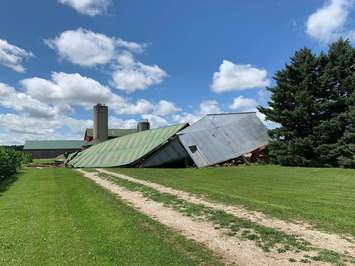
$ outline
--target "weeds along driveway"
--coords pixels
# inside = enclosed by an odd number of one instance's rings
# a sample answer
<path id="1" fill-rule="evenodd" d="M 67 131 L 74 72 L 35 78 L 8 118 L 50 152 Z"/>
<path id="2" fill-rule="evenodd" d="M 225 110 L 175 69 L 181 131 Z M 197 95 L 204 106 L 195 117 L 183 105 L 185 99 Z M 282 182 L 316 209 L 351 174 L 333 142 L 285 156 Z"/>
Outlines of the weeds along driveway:
<path id="1" fill-rule="evenodd" d="M 200 204 L 207 207 L 222 211 L 240 218 L 246 219 L 264 226 L 278 230 L 290 235 L 296 235 L 304 239 L 313 245 L 323 249 L 331 250 L 341 254 L 350 255 L 355 258 L 355 239 L 351 239 L 351 236 L 343 237 L 336 234 L 332 234 L 309 229 L 312 227 L 304 223 L 298 224 L 268 217 L 259 212 L 247 210 L 239 206 L 226 205 L 222 203 L 212 202 L 187 192 L 178 190 L 155 183 L 135 178 L 125 175 L 102 169 L 97 169 L 99 172 L 122 179 L 152 188 L 162 193 L 166 193 L 174 195 L 179 198 L 195 204 Z"/>
<path id="2" fill-rule="evenodd" d="M 206 250 L 131 208 L 113 195 L 73 170 L 62 168 L 50 168 L 36 169 L 32 168 L 24 170 L 6 191 L 0 191 L 0 265 L 169 265 L 222 265 L 217 259 L 209 254 Z"/>
<path id="3" fill-rule="evenodd" d="M 314 265 L 338 264 L 350 262 L 351 258 L 336 253 L 328 250 L 324 250 L 314 247 L 302 239 L 289 235 L 264 227 L 252 222 L 229 215 L 222 211 L 218 211 L 199 205 L 180 200 L 177 197 L 159 192 L 146 186 L 141 185 L 122 179 L 113 179 L 109 176 L 93 172 L 86 172 L 82 171 L 84 175 L 119 196 L 134 207 L 165 225 L 166 225 L 178 231 L 185 236 L 203 244 L 216 254 L 220 255 L 226 263 L 236 263 L 240 265 L 296 265 L 304 263 L 310 263 Z"/>

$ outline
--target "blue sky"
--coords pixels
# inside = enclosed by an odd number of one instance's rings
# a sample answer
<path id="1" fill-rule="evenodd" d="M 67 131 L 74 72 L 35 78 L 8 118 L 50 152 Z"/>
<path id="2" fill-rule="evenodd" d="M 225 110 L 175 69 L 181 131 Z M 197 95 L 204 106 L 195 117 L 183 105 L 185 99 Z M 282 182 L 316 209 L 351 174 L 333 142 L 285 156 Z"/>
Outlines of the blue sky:
<path id="1" fill-rule="evenodd" d="M 85 128 L 91 125 L 91 106 L 97 102 L 106 103 L 110 108 L 110 127 L 133 127 L 140 119 L 149 119 L 154 127 L 183 122 L 193 122 L 205 114 L 217 112 L 254 111 L 257 105 L 267 105 L 269 95 L 264 88 L 273 84 L 272 75 L 283 67 L 295 50 L 305 47 L 311 48 L 316 52 L 327 49 L 328 44 L 341 36 L 355 41 L 353 0 L 299 0 L 295 1 L 277 0 L 272 1 L 210 0 L 183 0 L 177 1 L 155 0 L 148 1 L 136 0 L 41 0 L 35 1 L 1 0 L 0 8 L 0 144 L 22 143 L 27 139 L 69 139 L 82 138 Z"/>

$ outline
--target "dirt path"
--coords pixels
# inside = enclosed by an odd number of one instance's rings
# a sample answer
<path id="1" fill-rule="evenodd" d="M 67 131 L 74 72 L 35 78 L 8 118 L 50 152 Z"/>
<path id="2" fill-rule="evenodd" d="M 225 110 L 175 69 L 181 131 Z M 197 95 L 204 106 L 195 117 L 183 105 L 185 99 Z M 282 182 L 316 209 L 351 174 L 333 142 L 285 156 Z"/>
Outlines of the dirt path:
<path id="1" fill-rule="evenodd" d="M 220 210 L 240 218 L 244 218 L 270 228 L 276 229 L 290 235 L 293 234 L 301 237 L 311 243 L 313 246 L 324 249 L 332 250 L 341 254 L 349 255 L 355 258 L 355 240 L 351 237 L 347 235 L 347 239 L 351 239 L 353 243 L 335 234 L 331 234 L 311 229 L 311 226 L 304 223 L 300 224 L 297 224 L 268 217 L 261 212 L 251 211 L 245 209 L 241 207 L 233 206 L 209 201 L 193 195 L 184 191 L 178 190 L 155 183 L 138 179 L 124 175 L 101 169 L 97 169 L 99 172 L 111 175 L 123 179 L 150 187 L 162 193 L 169 193 L 189 202 Z"/>
<path id="2" fill-rule="evenodd" d="M 147 199 L 140 193 L 127 190 L 108 180 L 100 178 L 95 173 L 79 170 L 83 175 L 109 191 L 117 195 L 136 209 L 163 224 L 179 232 L 186 237 L 202 244 L 219 256 L 226 264 L 249 265 L 304 265 L 304 263 L 291 263 L 288 258 L 302 259 L 304 254 L 302 252 L 298 253 L 291 252 L 282 254 L 270 252 L 264 252 L 254 244 L 254 242 L 248 240 L 242 241 L 235 237 L 228 236 L 221 231 L 215 228 L 213 223 L 194 219 L 184 215 L 179 212 L 160 203 Z M 310 265 L 328 265 L 325 263 L 312 261 Z"/>

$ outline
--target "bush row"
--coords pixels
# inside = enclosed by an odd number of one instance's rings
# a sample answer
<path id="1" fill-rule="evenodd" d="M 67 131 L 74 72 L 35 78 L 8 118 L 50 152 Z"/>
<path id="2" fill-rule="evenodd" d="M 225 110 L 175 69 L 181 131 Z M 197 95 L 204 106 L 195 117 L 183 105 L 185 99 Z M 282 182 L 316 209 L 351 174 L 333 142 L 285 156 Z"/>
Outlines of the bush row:
<path id="1" fill-rule="evenodd" d="M 32 159 L 31 155 L 26 153 L 7 148 L 1 148 L 0 146 L 0 180 L 16 174 L 21 167 L 23 163 L 29 163 L 33 160 Z"/>

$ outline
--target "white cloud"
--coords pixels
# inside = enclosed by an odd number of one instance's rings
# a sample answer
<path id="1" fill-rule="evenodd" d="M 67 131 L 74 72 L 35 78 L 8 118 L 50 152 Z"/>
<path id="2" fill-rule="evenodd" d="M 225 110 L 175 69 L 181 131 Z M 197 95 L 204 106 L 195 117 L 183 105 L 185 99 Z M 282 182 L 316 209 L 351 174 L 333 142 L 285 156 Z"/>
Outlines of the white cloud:
<path id="1" fill-rule="evenodd" d="M 84 136 L 84 133 L 86 129 L 87 128 L 89 128 L 93 127 L 93 121 L 91 120 L 84 120 L 76 119 L 71 117 L 67 117 L 63 119 L 62 125 L 68 127 L 71 131 L 73 133 L 82 137 L 81 138 L 85 137 Z"/>
<path id="2" fill-rule="evenodd" d="M 46 40 L 45 43 L 51 48 L 57 51 L 61 59 L 67 60 L 71 63 L 86 67 L 93 67 L 99 65 L 104 65 L 108 64 L 126 50 L 138 53 L 144 52 L 145 44 L 139 44 L 134 42 L 130 42 L 117 38 L 110 37 L 103 34 L 94 32 L 83 28 L 65 31 L 55 38 L 50 40 Z"/>
<path id="3" fill-rule="evenodd" d="M 78 12 L 85 15 L 91 16 L 95 16 L 99 15 L 104 14 L 106 13 L 108 8 L 111 3 L 111 0 L 58 0 L 59 3 L 67 5 L 73 8 Z"/>
<path id="4" fill-rule="evenodd" d="M 202 116 L 201 115 L 193 114 L 185 112 L 181 113 L 183 114 L 179 114 L 173 115 L 173 120 L 178 123 L 187 123 L 191 124 L 194 123 L 200 119 L 201 119 Z"/>
<path id="5" fill-rule="evenodd" d="M 181 111 L 181 109 L 179 108 L 172 102 L 164 100 L 160 100 L 157 106 L 156 107 L 156 111 L 155 109 L 154 114 L 160 116 L 164 116 L 173 114 L 177 113 Z"/>
<path id="6" fill-rule="evenodd" d="M 62 104 L 77 105 L 86 107 L 90 107 L 98 102 L 107 103 L 114 101 L 123 102 L 124 100 L 120 97 L 112 93 L 109 87 L 104 86 L 95 80 L 82 76 L 77 73 L 73 74 L 69 74 L 61 72 L 52 72 L 51 80 L 35 77 L 20 81 L 27 94 L 38 100 L 48 103 Z"/>
<path id="7" fill-rule="evenodd" d="M 221 110 L 217 101 L 213 100 L 208 100 L 200 103 L 200 114 L 203 115 L 208 114 L 212 114 L 221 113 Z"/>
<path id="8" fill-rule="evenodd" d="M 32 117 L 53 118 L 59 114 L 63 114 L 70 113 L 71 111 L 70 107 L 65 105 L 57 106 L 53 106 L 43 103 L 36 99 L 24 93 L 18 92 L 12 87 L 2 83 L 0 83 L 0 106 L 12 109 L 16 111 L 26 113 Z"/>
<path id="9" fill-rule="evenodd" d="M 107 104 L 116 114 L 137 115 L 151 113 L 163 115 L 167 115 L 181 110 L 172 103 L 164 100 L 159 101 L 157 104 L 144 99 L 139 99 L 134 102 L 132 102 L 123 97 L 113 93 L 111 89 L 95 80 L 81 75 L 77 73 L 71 74 L 60 72 L 53 72 L 51 76 L 51 80 L 36 77 L 25 79 L 20 82 L 24 89 L 26 94 L 35 99 L 41 102 L 48 104 L 56 105 L 81 106 L 91 111 L 92 106 L 98 103 Z"/>
<path id="10" fill-rule="evenodd" d="M 251 111 L 255 111 L 256 109 L 257 104 L 256 100 L 255 100 L 251 98 L 246 98 L 242 96 L 239 96 L 233 100 L 233 103 L 228 107 L 231 109 L 235 110 L 239 110 L 243 112 Z"/>
<path id="11" fill-rule="evenodd" d="M 167 77 L 167 73 L 157 65 L 146 65 L 138 61 L 136 61 L 131 53 L 126 51 L 118 56 L 116 69 L 112 75 L 113 82 L 112 83 L 117 89 L 122 90 L 128 93 L 131 93 L 138 90 L 143 90 L 153 85 L 159 84 Z"/>
<path id="12" fill-rule="evenodd" d="M 60 115 L 53 118 L 32 117 L 26 114 L 22 114 L 7 113 L 5 114 L 0 114 L 0 144 L 22 144 L 27 140 L 40 140 L 63 139 L 83 139 L 84 135 L 84 130 L 88 127 L 92 126 L 92 120 L 78 120 L 74 118 Z"/>
<path id="13" fill-rule="evenodd" d="M 69 61 L 74 64 L 77 64 L 86 67 L 92 67 L 97 65 L 108 64 L 115 57 L 116 53 L 116 44 L 114 39 L 102 34 L 89 31 L 85 29 L 80 28 L 77 30 L 69 30 L 62 33 L 59 36 L 52 40 L 47 40 L 46 42 L 51 48 L 56 50 L 61 58 Z"/>
<path id="14" fill-rule="evenodd" d="M 114 70 L 112 74 L 112 85 L 118 89 L 131 93 L 137 90 L 143 90 L 153 85 L 160 84 L 167 77 L 167 73 L 157 65 L 147 65 L 135 59 L 132 53 L 140 53 L 144 51 L 146 45 L 115 38 L 109 37 L 103 34 L 93 32 L 85 29 L 79 28 L 80 29 L 66 31 L 62 33 L 54 39 L 45 41 L 49 46 L 57 51 L 61 59 L 67 60 L 74 64 L 77 64 L 84 67 L 92 67 L 100 65 L 114 64 Z"/>
<path id="15" fill-rule="evenodd" d="M 6 114 L 0 114 L 0 126 L 6 128 L 9 132 L 13 133 L 17 133 L 35 135 L 47 135 L 45 136 L 51 135 L 55 133 L 55 129 L 61 126 L 60 121 L 43 118 L 37 118 L 31 117 L 27 115 L 23 115 L 8 113 Z"/>
<path id="16" fill-rule="evenodd" d="M 141 118 L 146 119 L 150 122 L 151 128 L 157 128 L 169 125 L 169 122 L 165 119 L 159 116 L 151 114 L 145 114 L 141 116 L 143 117 Z"/>
<path id="17" fill-rule="evenodd" d="M 200 103 L 198 112 L 192 113 L 184 112 L 182 113 L 173 115 L 173 119 L 175 122 L 182 123 L 189 123 L 191 124 L 197 121 L 207 114 L 212 114 L 221 113 L 222 111 L 219 106 L 218 102 L 214 100 L 205 100 Z"/>
<path id="18" fill-rule="evenodd" d="M 133 114 L 143 114 L 151 112 L 154 108 L 154 106 L 150 101 L 143 99 L 138 99 L 135 104 L 129 104 L 125 103 L 124 105 L 116 107 L 117 111 L 116 113 L 123 114 L 128 114 L 126 115 Z"/>
<path id="19" fill-rule="evenodd" d="M 23 49 L 13 45 L 7 42 L 6 40 L 0 39 L 0 64 L 1 64 L 12 69 L 17 72 L 25 72 L 25 68 L 22 65 L 23 60 L 33 57 L 33 54 Z"/>
<path id="20" fill-rule="evenodd" d="M 6 84 L 2 83 L 0 83 L 0 97 L 7 97 L 12 94 L 14 93 L 15 89 L 12 87 Z"/>
<path id="21" fill-rule="evenodd" d="M 246 98 L 242 96 L 239 96 L 233 100 L 233 102 L 229 107 L 230 109 L 237 110 L 241 112 L 255 112 L 257 116 L 264 124 L 267 128 L 274 128 L 279 126 L 276 123 L 266 120 L 266 116 L 260 112 L 257 108 L 257 103 L 254 99 L 250 98 Z"/>
<path id="22" fill-rule="evenodd" d="M 92 119 L 82 120 L 71 117 L 75 110 L 75 107 L 80 106 L 91 112 L 93 105 L 99 102 L 107 104 L 111 110 L 117 114 L 130 115 L 141 115 L 142 118 L 149 119 L 153 127 L 158 127 L 168 125 L 168 121 L 161 116 L 173 114 L 181 110 L 173 103 L 165 100 L 161 100 L 156 103 L 143 99 L 139 99 L 133 102 L 118 95 L 112 92 L 111 89 L 90 78 L 84 77 L 77 73 L 73 74 L 61 73 L 53 72 L 50 80 L 36 77 L 27 79 L 20 81 L 23 90 L 19 91 L 5 83 L 0 83 L 0 106 L 13 110 L 16 113 L 1 114 L 0 119 L 0 134 L 9 136 L 1 140 L 1 143 L 22 143 L 27 139 L 82 139 L 85 129 L 92 126 Z M 137 125 L 137 120 L 133 119 L 123 119 L 111 116 L 109 122 L 111 127 L 124 128 L 135 128 Z"/>
<path id="23" fill-rule="evenodd" d="M 308 18 L 306 25 L 306 33 L 313 38 L 323 42 L 328 42 L 333 41 L 341 36 L 349 37 L 353 34 L 344 32 L 344 27 L 348 18 L 349 13 L 354 1 L 352 0 L 330 0 L 325 3 L 325 5 L 319 9 Z"/>
<path id="24" fill-rule="evenodd" d="M 144 52 L 145 49 L 147 45 L 145 44 L 138 44 L 140 43 L 126 41 L 118 38 L 119 39 L 114 39 L 115 41 L 116 46 L 119 48 L 128 50 L 135 53 L 140 53 Z"/>
<path id="25" fill-rule="evenodd" d="M 132 129 L 137 128 L 137 120 L 133 119 L 128 119 L 126 120 L 112 116 L 110 116 L 109 119 L 109 127 L 112 128 L 113 128 Z"/>
<path id="26" fill-rule="evenodd" d="M 270 81 L 267 77 L 267 71 L 264 69 L 260 69 L 256 68 L 251 65 L 235 64 L 229 61 L 225 60 L 220 66 L 219 71 L 214 73 L 213 78 L 213 82 L 211 86 L 212 91 L 219 93 L 229 91 L 237 91 L 255 88 L 265 87 L 270 85 Z"/>

